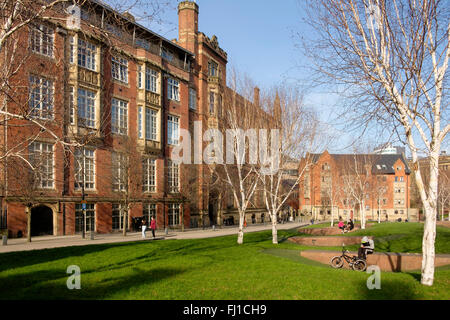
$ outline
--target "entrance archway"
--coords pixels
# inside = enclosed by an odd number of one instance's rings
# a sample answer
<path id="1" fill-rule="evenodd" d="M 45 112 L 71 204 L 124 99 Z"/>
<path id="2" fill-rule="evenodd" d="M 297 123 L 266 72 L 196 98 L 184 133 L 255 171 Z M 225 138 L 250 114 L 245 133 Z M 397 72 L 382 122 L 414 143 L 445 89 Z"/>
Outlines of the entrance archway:
<path id="1" fill-rule="evenodd" d="M 32 208 L 31 213 L 31 236 L 53 235 L 53 210 L 46 206 L 40 206 Z"/>

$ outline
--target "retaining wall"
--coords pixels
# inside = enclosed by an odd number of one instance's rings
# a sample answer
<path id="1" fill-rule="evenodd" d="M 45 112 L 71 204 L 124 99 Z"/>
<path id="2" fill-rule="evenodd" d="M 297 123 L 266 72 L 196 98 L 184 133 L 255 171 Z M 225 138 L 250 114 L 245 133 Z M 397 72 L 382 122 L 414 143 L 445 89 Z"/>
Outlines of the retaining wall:
<path id="1" fill-rule="evenodd" d="M 383 271 L 399 272 L 403 271 L 420 270 L 422 266 L 422 254 L 410 253 L 375 253 L 367 256 L 367 266 L 376 265 Z M 339 255 L 341 255 L 341 252 L 335 251 L 311 250 L 300 251 L 300 256 L 329 265 L 332 257 Z M 439 254 L 435 256 L 435 266 L 438 267 L 450 264 L 450 254 Z M 350 252 L 350 255 L 357 255 L 357 252 Z M 347 263 L 344 263 L 344 267 L 348 268 Z"/>
<path id="2" fill-rule="evenodd" d="M 303 245 L 312 246 L 328 246 L 330 247 L 346 245 L 360 244 L 361 242 L 362 236 L 344 237 L 334 236 L 336 237 L 292 237 L 287 240 L 297 244 Z M 373 237 L 369 236 L 368 239 L 373 239 Z"/>
<path id="3" fill-rule="evenodd" d="M 336 226 L 332 227 L 322 228 L 302 228 L 298 229 L 298 232 L 304 234 L 321 236 L 334 235 L 342 234 L 342 230 L 338 228 L 336 223 Z M 360 226 L 359 224 L 355 224 L 354 229 L 348 233 L 358 230 L 360 230 Z M 368 223 L 367 222 L 366 227 L 367 228 L 371 227 L 374 223 Z"/>

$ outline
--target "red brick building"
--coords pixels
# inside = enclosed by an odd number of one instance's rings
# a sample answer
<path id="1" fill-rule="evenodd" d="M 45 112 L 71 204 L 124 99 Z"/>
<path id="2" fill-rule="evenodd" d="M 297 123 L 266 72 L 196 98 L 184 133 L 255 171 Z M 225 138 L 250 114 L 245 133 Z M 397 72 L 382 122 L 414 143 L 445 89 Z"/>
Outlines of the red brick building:
<path id="1" fill-rule="evenodd" d="M 380 213 L 382 221 L 394 221 L 400 218 L 404 221 L 405 219 L 413 220 L 417 219 L 417 210 L 410 208 L 411 194 L 411 172 L 402 154 L 331 154 L 326 151 L 321 154 L 311 154 L 301 162 L 300 168 L 304 175 L 301 182 L 299 195 L 300 209 L 304 215 L 312 216 L 319 220 L 330 220 L 332 213 L 335 220 L 339 218 L 349 219 L 353 211 L 353 218 L 359 219 L 361 210 L 365 212 L 366 219 L 377 220 Z"/>
<path id="2" fill-rule="evenodd" d="M 198 6 L 195 2 L 183 1 L 178 5 L 179 23 L 179 40 L 170 41 L 138 24 L 130 14 L 119 14 L 100 2 L 88 1 L 80 8 L 62 4 L 52 11 L 52 20 L 34 21 L 18 33 L 22 47 L 22 58 L 26 62 L 10 80 L 15 88 L 14 98 L 6 98 L 9 111 L 25 115 L 25 119 L 9 118 L 6 126 L 1 126 L 1 141 L 7 150 L 13 148 L 20 149 L 21 157 L 10 157 L 1 164 L 2 195 L 1 208 L 3 223 L 6 216 L 9 235 L 13 237 L 27 235 L 27 206 L 31 211 L 31 235 L 70 235 L 85 230 L 100 233 L 118 232 L 123 229 L 123 215 L 128 211 L 128 227 L 132 226 L 136 217 L 156 217 L 158 229 L 192 227 L 218 219 L 217 198 L 205 187 L 208 176 L 203 166 L 198 166 L 192 171 L 182 165 L 175 165 L 170 159 L 171 150 L 180 143 L 180 130 L 185 129 L 195 135 L 194 121 L 201 121 L 204 129 L 217 126 L 222 113 L 222 100 L 226 85 L 227 53 L 219 47 L 216 36 L 210 38 L 198 31 Z M 37 170 L 31 170 L 22 162 L 25 158 Z M 197 182 L 193 185 L 186 177 L 189 173 Z M 40 125 L 50 129 L 41 132 Z M 87 212 L 84 226 L 83 210 Z"/>

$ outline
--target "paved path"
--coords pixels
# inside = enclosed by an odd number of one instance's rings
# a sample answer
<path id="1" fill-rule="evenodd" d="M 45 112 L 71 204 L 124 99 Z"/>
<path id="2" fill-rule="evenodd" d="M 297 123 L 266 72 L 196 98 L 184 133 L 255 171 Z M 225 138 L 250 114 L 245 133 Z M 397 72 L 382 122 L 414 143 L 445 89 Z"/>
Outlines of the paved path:
<path id="1" fill-rule="evenodd" d="M 24 251 L 44 249 L 63 247 L 113 243 L 136 241 L 153 241 L 151 231 L 147 231 L 147 240 L 142 239 L 141 233 L 128 233 L 125 238 L 121 234 L 96 234 L 94 240 L 90 240 L 88 233 L 86 239 L 82 239 L 81 235 L 63 236 L 50 236 L 36 237 L 32 238 L 32 243 L 27 243 L 26 238 L 16 239 L 8 239 L 8 243 L 5 247 L 0 245 L 0 253 L 20 251 Z M 178 231 L 172 231 L 166 236 L 163 231 L 156 231 L 156 239 L 194 239 L 215 237 L 229 235 L 237 235 L 238 226 L 226 227 L 213 230 L 211 228 L 203 230 L 202 229 L 188 230 L 184 232 Z M 245 230 L 245 233 L 267 230 L 271 230 L 271 224 L 261 225 L 263 224 L 249 225 Z M 307 225 L 310 223 L 289 222 L 284 224 L 277 224 L 278 230 L 292 229 Z"/>

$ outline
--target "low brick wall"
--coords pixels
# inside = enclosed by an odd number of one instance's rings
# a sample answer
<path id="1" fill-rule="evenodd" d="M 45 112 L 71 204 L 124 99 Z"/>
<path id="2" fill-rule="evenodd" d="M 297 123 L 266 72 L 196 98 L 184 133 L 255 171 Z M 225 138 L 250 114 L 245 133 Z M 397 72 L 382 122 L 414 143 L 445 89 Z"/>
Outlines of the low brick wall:
<path id="1" fill-rule="evenodd" d="M 398 272 L 403 271 L 420 270 L 422 265 L 422 254 L 408 253 L 375 253 L 367 256 L 367 266 L 376 265 L 383 271 Z M 329 265 L 332 257 L 339 255 L 341 255 L 341 252 L 335 251 L 309 250 L 301 251 L 300 256 Z M 439 254 L 435 256 L 435 266 L 438 267 L 450 264 L 450 254 Z M 357 252 L 350 252 L 350 255 L 357 255 Z M 348 268 L 347 263 L 344 263 L 344 267 Z"/>
<path id="2" fill-rule="evenodd" d="M 450 228 L 450 221 L 438 221 L 436 222 L 437 226 L 441 226 Z"/>
<path id="3" fill-rule="evenodd" d="M 326 237 L 292 237 L 287 240 L 297 244 L 303 245 L 312 246 L 338 246 L 347 245 L 360 244 L 361 242 L 362 236 L 345 237 L 331 236 Z M 369 236 L 369 240 L 374 238 Z"/>
<path id="4" fill-rule="evenodd" d="M 332 227 L 322 228 L 302 228 L 298 229 L 298 232 L 304 234 L 321 236 L 334 235 L 342 234 L 342 230 L 338 228 L 336 223 L 336 226 Z M 353 232 L 360 229 L 360 225 L 359 224 L 355 224 L 354 229 L 349 232 Z M 372 227 L 373 223 L 368 224 L 367 222 L 366 227 L 367 228 Z"/>

